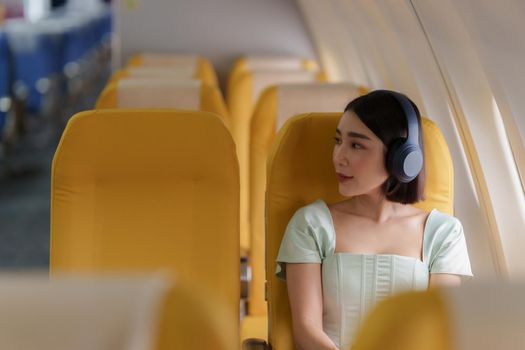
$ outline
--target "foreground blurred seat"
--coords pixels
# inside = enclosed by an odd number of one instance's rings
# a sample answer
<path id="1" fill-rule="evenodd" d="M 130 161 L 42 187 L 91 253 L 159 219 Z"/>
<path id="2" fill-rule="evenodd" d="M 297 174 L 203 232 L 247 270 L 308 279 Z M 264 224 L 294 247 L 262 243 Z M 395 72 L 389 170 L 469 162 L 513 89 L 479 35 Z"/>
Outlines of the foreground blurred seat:
<path id="1" fill-rule="evenodd" d="M 268 159 L 266 206 L 267 215 L 266 228 L 266 269 L 269 328 L 269 344 L 273 350 L 294 349 L 290 309 L 287 292 L 286 283 L 279 280 L 275 274 L 276 268 L 275 260 L 288 222 L 296 210 L 321 198 L 329 204 L 345 199 L 338 194 L 338 186 L 332 162 L 333 139 L 341 113 L 312 113 L 294 117 L 286 122 L 277 135 Z M 424 147 L 427 175 L 425 191 L 426 200 L 417 204 L 418 208 L 427 211 L 435 208 L 445 213 L 452 214 L 453 202 L 453 173 L 451 157 L 442 134 L 436 125 L 430 120 L 423 118 Z"/>
<path id="2" fill-rule="evenodd" d="M 429 290 L 425 292 L 413 292 L 392 297 L 379 304 L 362 326 L 352 350 L 414 350 L 418 349 L 441 350 L 468 350 L 489 349 L 508 350 L 521 349 L 525 343 L 525 305 L 522 300 L 525 292 L 525 284 L 508 284 L 494 281 L 479 283 L 472 282 L 460 287 Z"/>
<path id="3" fill-rule="evenodd" d="M 114 278 L 104 277 L 69 277 L 59 276 L 49 279 L 47 275 L 11 275 L 0 276 L 0 343 L 3 349 L 16 350 L 38 349 L 43 350 L 95 349 L 120 350 L 152 350 L 156 341 L 158 322 L 167 292 L 167 284 L 162 280 L 153 278 L 121 277 Z"/>
<path id="4" fill-rule="evenodd" d="M 233 341 L 227 337 L 233 333 L 234 322 L 225 319 L 223 307 L 214 301 L 214 294 L 207 293 L 189 284 L 185 285 L 157 275 L 148 277 L 135 274 L 113 275 L 57 275 L 49 278 L 47 274 L 43 275 L 0 275 L 0 342 L 5 349 L 16 350 L 38 349 L 45 350 L 87 349 L 118 350 L 218 349 L 227 350 Z"/>
<path id="5" fill-rule="evenodd" d="M 128 61 L 126 66 L 127 68 L 136 67 L 156 67 L 173 68 L 182 71 L 190 72 L 191 76 L 204 82 L 213 85 L 218 85 L 218 81 L 216 73 L 212 65 L 209 60 L 203 57 L 195 55 L 175 54 L 143 53 L 132 56 Z"/>
<path id="6" fill-rule="evenodd" d="M 96 109 L 125 108 L 171 108 L 193 110 L 200 110 L 214 113 L 223 118 L 224 121 L 229 122 L 228 113 L 221 94 L 217 87 L 195 80 L 173 80 L 161 78 L 130 78 L 128 79 L 121 79 L 117 82 L 106 87 L 99 98 L 96 104 Z"/>
<path id="7" fill-rule="evenodd" d="M 250 122 L 255 105 L 262 92 L 267 88 L 273 85 L 287 83 L 299 83 L 314 82 L 318 80 L 318 76 L 316 72 L 299 71 L 255 71 L 241 73 L 232 86 L 232 93 L 229 106 L 230 118 L 230 128 L 234 139 L 236 143 L 240 169 L 241 189 L 241 247 L 243 254 L 248 254 L 250 247 L 250 237 L 248 220 L 249 212 L 249 144 Z"/>
<path id="8" fill-rule="evenodd" d="M 306 83 L 302 84 L 279 84 L 264 91 L 257 104 L 251 120 L 249 159 L 250 164 L 249 179 L 249 214 L 251 245 L 249 259 L 252 270 L 252 280 L 249 298 L 249 315 L 266 315 L 266 308 L 264 296 L 265 267 L 265 256 L 264 200 L 266 185 L 266 162 L 270 148 L 277 132 L 287 119 L 296 115 L 309 112 L 342 112 L 348 102 L 365 92 L 362 88 L 350 83 L 331 84 Z"/>
<path id="9" fill-rule="evenodd" d="M 239 344 L 239 297 L 240 293 L 239 268 L 239 177 L 234 143 L 224 123 L 215 115 L 204 112 L 157 110 L 125 110 L 88 111 L 77 114 L 68 123 L 54 157 L 52 169 L 50 268 L 52 272 L 70 271 L 148 271 L 162 269 L 175 274 L 177 281 L 197 281 L 205 291 L 212 291 L 225 313 L 216 315 L 225 321 L 232 320 L 235 334 L 227 334 L 228 339 L 236 339 L 229 347 L 235 349 Z"/>

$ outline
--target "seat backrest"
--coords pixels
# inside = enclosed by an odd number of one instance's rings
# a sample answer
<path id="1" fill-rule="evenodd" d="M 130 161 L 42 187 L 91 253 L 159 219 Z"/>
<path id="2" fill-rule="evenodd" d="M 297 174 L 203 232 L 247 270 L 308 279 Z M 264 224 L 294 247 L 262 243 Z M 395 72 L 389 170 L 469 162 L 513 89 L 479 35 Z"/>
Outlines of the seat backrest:
<path id="1" fill-rule="evenodd" d="M 314 60 L 295 57 L 277 56 L 263 56 L 249 55 L 247 56 L 243 56 L 236 60 L 229 74 L 227 86 L 227 91 L 226 95 L 229 101 L 232 85 L 239 75 L 248 71 L 297 71 L 319 71 L 319 68 L 317 64 Z"/>
<path id="2" fill-rule="evenodd" d="M 255 72 L 245 72 L 240 75 L 233 85 L 229 109 L 230 115 L 230 128 L 233 137 L 236 143 L 240 169 L 241 187 L 241 247 L 243 251 L 249 251 L 251 245 L 248 221 L 249 189 L 249 142 L 250 121 L 254 106 L 261 92 L 266 88 L 272 85 L 283 83 L 313 82 L 317 80 L 317 76 L 315 72 L 298 71 L 293 72 L 287 71 L 257 71 Z"/>
<path id="3" fill-rule="evenodd" d="M 421 349 L 440 350 L 459 349 L 463 350 L 492 349 L 508 350 L 521 348 L 525 341 L 525 334 L 523 330 L 525 323 L 525 306 L 522 301 L 525 290 L 524 283 L 512 284 L 495 281 L 473 282 L 458 287 L 437 289 L 421 292 L 411 292 L 389 298 L 379 303 L 369 316 L 358 333 L 353 350 L 375 350 L 391 348 L 411 350 Z"/>
<path id="4" fill-rule="evenodd" d="M 338 192 L 338 185 L 332 163 L 333 137 L 342 113 L 313 113 L 294 117 L 287 121 L 277 134 L 268 159 L 266 206 L 267 217 L 266 228 L 266 276 L 268 285 L 269 329 L 269 342 L 274 350 L 293 349 L 290 308 L 285 283 L 276 278 L 275 273 L 277 253 L 288 222 L 296 210 L 320 198 L 330 203 L 345 199 Z M 423 117 L 423 128 L 425 156 L 426 177 L 425 194 L 427 199 L 414 205 L 422 210 L 429 211 L 433 208 L 452 215 L 453 195 L 453 171 L 451 157 L 445 141 L 437 125 Z"/>
<path id="5" fill-rule="evenodd" d="M 163 302 L 168 292 L 168 286 L 163 280 L 149 277 L 86 277 L 60 276 L 49 279 L 48 275 L 30 274 L 7 274 L 0 277 L 0 340 L 3 349 L 18 350 L 34 349 L 49 350 L 84 349 L 96 348 L 103 350 L 147 350 L 152 349 L 157 339 L 157 327 Z"/>
<path id="6" fill-rule="evenodd" d="M 207 111 L 218 115 L 228 122 L 228 113 L 221 94 L 217 87 L 195 80 L 175 80 L 163 78 L 123 78 L 114 83 L 107 86 L 101 94 L 96 104 L 96 109 L 123 108 L 171 108 Z"/>
<path id="7" fill-rule="evenodd" d="M 190 71 L 195 71 L 197 67 L 198 57 L 197 55 L 178 54 L 170 54 L 148 53 L 144 53 L 140 54 L 134 55 L 128 59 L 126 67 L 162 66 L 175 67 L 184 68 Z"/>
<path id="8" fill-rule="evenodd" d="M 217 86 L 218 82 L 216 72 L 208 59 L 196 55 L 178 54 L 169 54 L 147 53 L 135 55 L 128 60 L 127 67 L 167 67 L 183 69 L 192 73 L 194 78 L 201 80 L 206 83 Z"/>
<path id="9" fill-rule="evenodd" d="M 252 280 L 250 292 L 249 313 L 253 315 L 259 315 L 267 313 L 264 296 L 265 267 L 264 200 L 266 185 L 266 163 L 269 151 L 276 134 L 286 119 L 302 113 L 313 112 L 339 112 L 343 111 L 347 103 L 365 92 L 364 89 L 350 83 L 331 84 L 311 83 L 301 84 L 280 84 L 266 89 L 259 99 L 252 116 L 249 143 L 249 160 L 250 164 L 249 177 L 249 216 L 251 240 L 250 261 L 252 272 Z"/>
<path id="10" fill-rule="evenodd" d="M 198 281 L 204 289 L 215 291 L 218 301 L 227 309 L 229 317 L 237 322 L 234 329 L 238 332 L 240 283 L 239 248 L 239 176 L 234 143 L 224 123 L 216 116 L 206 112 L 159 110 L 136 110 L 125 109 L 80 112 L 69 121 L 56 152 L 52 168 L 50 268 L 51 272 L 70 271 L 147 271 L 161 269 L 174 273 L 179 281 Z M 238 346 L 238 333 L 235 337 Z"/>
<path id="11" fill-rule="evenodd" d="M 283 71 L 259 70 L 257 71 L 248 71 L 240 73 L 232 83 L 231 92 L 228 96 L 228 106 L 235 122 L 242 125 L 245 120 L 251 116 L 256 103 L 264 90 L 273 85 L 290 83 L 309 83 L 319 81 L 319 77 L 317 72 L 305 71 Z"/>
<path id="12" fill-rule="evenodd" d="M 254 72 L 245 72 L 239 75 L 232 88 L 232 95 L 230 101 L 229 107 L 232 123 L 232 131 L 235 141 L 239 142 L 238 147 L 248 147 L 243 141 L 247 139 L 249 130 L 250 122 L 256 103 L 264 90 L 274 85 L 281 84 L 304 83 L 312 83 L 318 81 L 317 73 L 304 71 L 281 71 L 256 71 Z"/>
<path id="13" fill-rule="evenodd" d="M 138 67 L 131 67 L 124 69 L 118 70 L 113 73 L 109 79 L 107 85 L 108 86 L 122 79 L 128 78 L 155 79 L 185 80 L 195 79 L 198 80 L 195 73 L 187 70 L 183 69 L 160 67 L 146 67 L 140 66 Z"/>
<path id="14" fill-rule="evenodd" d="M 175 67 L 143 66 L 138 67 L 130 67 L 126 69 L 129 78 L 154 78 L 177 79 L 191 79 L 196 78 L 196 74 L 192 71 L 184 68 Z"/>

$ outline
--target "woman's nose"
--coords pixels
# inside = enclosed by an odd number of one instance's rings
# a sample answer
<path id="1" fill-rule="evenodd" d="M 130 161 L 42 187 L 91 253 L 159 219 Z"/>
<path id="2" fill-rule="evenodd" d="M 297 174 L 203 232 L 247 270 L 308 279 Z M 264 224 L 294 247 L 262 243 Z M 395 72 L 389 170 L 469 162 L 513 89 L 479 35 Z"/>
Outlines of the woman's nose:
<path id="1" fill-rule="evenodd" d="M 336 147 L 334 150 L 334 159 L 337 164 L 342 165 L 347 165 L 348 163 L 348 159 L 346 153 L 342 148 L 343 147 Z"/>

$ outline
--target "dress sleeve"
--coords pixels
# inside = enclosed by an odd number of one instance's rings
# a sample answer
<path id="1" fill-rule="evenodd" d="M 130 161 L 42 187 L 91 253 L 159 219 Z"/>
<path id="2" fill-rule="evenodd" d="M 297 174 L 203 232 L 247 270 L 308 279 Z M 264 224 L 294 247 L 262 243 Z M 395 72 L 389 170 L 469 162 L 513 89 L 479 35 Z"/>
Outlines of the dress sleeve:
<path id="1" fill-rule="evenodd" d="M 276 274 L 279 279 L 286 280 L 286 263 L 316 263 L 321 264 L 322 260 L 322 255 L 318 238 L 311 226 L 307 221 L 304 209 L 299 209 L 294 215 L 288 224 L 284 235 L 281 244 L 276 261 L 277 261 Z"/>
<path id="2" fill-rule="evenodd" d="M 456 218 L 454 218 L 454 222 L 447 231 L 442 234 L 442 239 L 438 241 L 435 248 L 433 251 L 430 263 L 430 273 L 455 274 L 473 277 L 465 238 L 462 223 Z"/>

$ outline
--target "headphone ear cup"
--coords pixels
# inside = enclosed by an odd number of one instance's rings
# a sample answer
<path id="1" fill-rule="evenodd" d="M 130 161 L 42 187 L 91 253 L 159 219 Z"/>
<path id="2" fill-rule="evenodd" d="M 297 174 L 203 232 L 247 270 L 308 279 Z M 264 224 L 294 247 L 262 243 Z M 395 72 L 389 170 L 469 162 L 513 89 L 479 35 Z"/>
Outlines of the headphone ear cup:
<path id="1" fill-rule="evenodd" d="M 386 167 L 388 172 L 402 183 L 407 183 L 415 179 L 422 169 L 423 161 L 422 152 L 418 145 L 411 144 L 400 138 L 392 142 L 386 157 L 387 161 Z"/>

